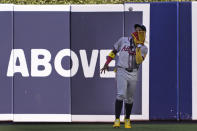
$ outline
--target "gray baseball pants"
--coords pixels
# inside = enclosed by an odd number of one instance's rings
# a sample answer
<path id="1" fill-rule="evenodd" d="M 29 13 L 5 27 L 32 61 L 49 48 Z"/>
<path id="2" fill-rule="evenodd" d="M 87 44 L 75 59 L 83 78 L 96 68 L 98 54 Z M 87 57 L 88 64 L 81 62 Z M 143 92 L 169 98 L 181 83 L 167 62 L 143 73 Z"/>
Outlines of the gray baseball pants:
<path id="1" fill-rule="evenodd" d="M 120 100 L 124 100 L 125 103 L 132 104 L 134 100 L 134 94 L 136 89 L 137 79 L 137 70 L 132 71 L 134 72 L 129 72 L 127 71 L 123 68 L 118 67 L 117 70 L 116 76 L 117 86 L 116 99 Z"/>

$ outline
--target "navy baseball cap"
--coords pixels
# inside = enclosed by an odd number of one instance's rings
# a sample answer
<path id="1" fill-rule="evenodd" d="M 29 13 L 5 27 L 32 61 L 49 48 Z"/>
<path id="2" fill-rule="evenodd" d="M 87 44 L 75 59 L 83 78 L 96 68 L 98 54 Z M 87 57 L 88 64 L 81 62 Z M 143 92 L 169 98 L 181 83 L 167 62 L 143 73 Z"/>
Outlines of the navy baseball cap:
<path id="1" fill-rule="evenodd" d="M 134 28 L 140 27 L 143 31 L 146 31 L 146 27 L 144 25 L 136 24 L 135 23 Z"/>

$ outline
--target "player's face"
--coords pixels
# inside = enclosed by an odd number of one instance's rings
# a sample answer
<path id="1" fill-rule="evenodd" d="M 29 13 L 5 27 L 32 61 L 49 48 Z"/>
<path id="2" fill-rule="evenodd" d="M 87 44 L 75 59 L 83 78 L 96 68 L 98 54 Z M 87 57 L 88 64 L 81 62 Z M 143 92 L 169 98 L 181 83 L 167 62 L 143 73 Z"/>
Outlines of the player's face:
<path id="1" fill-rule="evenodd" d="M 143 30 L 139 27 L 136 27 L 135 30 L 136 32 L 141 31 Z"/>

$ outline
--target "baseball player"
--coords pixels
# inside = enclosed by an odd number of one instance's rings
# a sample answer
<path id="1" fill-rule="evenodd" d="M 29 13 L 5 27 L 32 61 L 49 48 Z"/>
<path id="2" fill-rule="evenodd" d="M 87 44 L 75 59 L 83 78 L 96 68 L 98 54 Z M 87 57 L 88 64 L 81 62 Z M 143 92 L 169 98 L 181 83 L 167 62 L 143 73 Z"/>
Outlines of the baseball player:
<path id="1" fill-rule="evenodd" d="M 115 57 L 118 52 L 119 52 L 119 57 L 116 69 L 117 69 L 116 76 L 117 85 L 117 89 L 115 105 L 115 115 L 116 119 L 115 119 L 113 127 L 115 128 L 119 128 L 120 126 L 120 116 L 123 104 L 123 100 L 124 101 L 125 107 L 125 118 L 124 120 L 125 124 L 125 128 L 131 128 L 130 117 L 134 99 L 133 100 L 137 82 L 137 72 L 139 67 L 145 58 L 148 51 L 148 49 L 144 44 L 145 40 L 146 28 L 144 25 L 135 24 L 134 26 L 135 30 L 136 31 L 131 34 L 132 38 L 126 37 L 122 37 L 114 44 L 113 49 L 110 53 L 107 58 L 107 60 L 104 66 L 101 70 L 101 73 L 106 71 L 107 69 L 108 71 L 108 65 Z"/>

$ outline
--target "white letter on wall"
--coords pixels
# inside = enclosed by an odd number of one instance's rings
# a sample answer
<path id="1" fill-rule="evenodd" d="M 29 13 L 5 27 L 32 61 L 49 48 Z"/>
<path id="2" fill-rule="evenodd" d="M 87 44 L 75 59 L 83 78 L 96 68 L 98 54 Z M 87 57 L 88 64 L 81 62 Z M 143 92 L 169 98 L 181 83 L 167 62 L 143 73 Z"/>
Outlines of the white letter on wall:
<path id="1" fill-rule="evenodd" d="M 72 50 L 68 49 L 62 49 L 64 50 L 60 50 L 57 54 L 55 58 L 54 65 L 56 70 L 61 76 L 66 77 L 71 77 L 75 75 L 77 73 L 79 65 L 79 61 L 77 56 Z M 65 57 L 66 56 L 70 56 L 72 61 L 72 65 L 71 69 L 67 70 L 64 69 L 61 64 L 63 57 Z M 71 63 L 66 63 L 69 64 Z"/>
<path id="2" fill-rule="evenodd" d="M 27 66 L 26 59 L 24 53 L 25 52 L 21 49 L 12 49 L 9 62 L 8 66 L 7 75 L 8 76 L 14 76 L 14 74 L 18 72 L 19 73 L 21 73 L 23 77 L 28 77 L 29 75 L 28 69 Z M 20 65 L 16 65 L 17 59 L 19 60 Z"/>
<path id="3" fill-rule="evenodd" d="M 100 50 L 100 69 L 102 69 L 106 61 L 106 57 L 108 56 L 111 51 L 112 50 Z M 105 71 L 105 75 L 103 71 L 102 74 L 100 72 L 100 77 L 105 78 L 114 78 L 115 76 L 115 72 L 113 71 Z M 115 60 L 112 60 L 109 65 L 110 67 L 114 67 L 115 65 Z"/>
<path id="4" fill-rule="evenodd" d="M 98 55 L 98 50 L 94 50 L 92 51 L 92 55 L 90 60 L 90 64 L 88 64 L 87 55 L 85 50 L 80 50 L 80 54 L 82 65 L 83 70 L 84 74 L 84 75 L 86 78 L 90 78 L 94 76 L 95 69 L 97 61 Z"/>
<path id="5" fill-rule="evenodd" d="M 52 70 L 51 64 L 49 63 L 51 59 L 51 55 L 49 51 L 45 49 L 32 49 L 31 52 L 31 76 L 36 77 L 45 77 L 50 75 Z M 39 65 L 40 66 L 42 66 L 45 68 L 42 70 L 38 70 Z M 39 56 L 43 56 L 43 58 L 39 58 Z"/>

